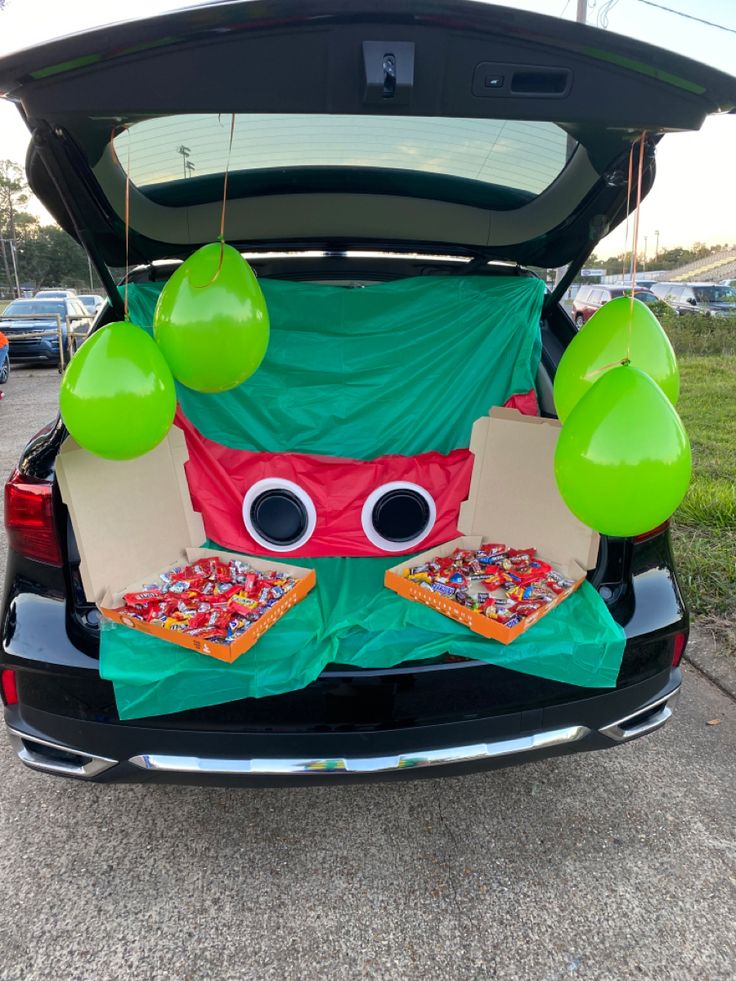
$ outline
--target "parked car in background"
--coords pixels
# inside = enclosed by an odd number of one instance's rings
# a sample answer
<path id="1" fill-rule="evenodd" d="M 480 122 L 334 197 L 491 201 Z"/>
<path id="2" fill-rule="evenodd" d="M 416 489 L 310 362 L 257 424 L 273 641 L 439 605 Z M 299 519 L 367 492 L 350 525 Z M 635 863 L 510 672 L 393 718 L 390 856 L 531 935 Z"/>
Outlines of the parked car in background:
<path id="1" fill-rule="evenodd" d="M 56 331 L 60 319 L 62 331 L 62 340 L 66 351 L 69 330 L 76 334 L 86 333 L 91 323 L 91 316 L 85 307 L 73 295 L 56 299 L 37 298 L 13 300 L 0 317 L 0 329 L 8 337 L 11 361 L 47 361 L 57 365 L 59 361 L 59 345 L 58 334 L 50 331 Z M 79 338 L 73 340 L 73 348 L 77 346 Z"/>
<path id="2" fill-rule="evenodd" d="M 76 296 L 76 290 L 69 288 L 54 288 L 37 291 L 34 295 L 34 298 L 45 299 L 55 299 L 64 298 L 70 296 Z"/>
<path id="3" fill-rule="evenodd" d="M 711 283 L 660 283 L 652 287 L 652 293 L 681 315 L 695 313 L 717 316 L 729 316 L 736 315 L 736 289 L 730 286 Z"/>
<path id="4" fill-rule="evenodd" d="M 101 295 L 95 294 L 79 294 L 77 298 L 85 307 L 92 317 L 95 317 L 104 304 L 104 299 Z"/>
<path id="5" fill-rule="evenodd" d="M 572 307 L 573 319 L 578 327 L 582 327 L 599 308 L 612 299 L 626 295 L 630 295 L 632 287 L 623 285 L 619 286 L 598 285 L 582 286 L 578 291 L 574 299 Z M 651 290 L 643 287 L 636 287 L 634 292 L 637 299 L 648 304 L 655 303 L 658 299 Z"/>

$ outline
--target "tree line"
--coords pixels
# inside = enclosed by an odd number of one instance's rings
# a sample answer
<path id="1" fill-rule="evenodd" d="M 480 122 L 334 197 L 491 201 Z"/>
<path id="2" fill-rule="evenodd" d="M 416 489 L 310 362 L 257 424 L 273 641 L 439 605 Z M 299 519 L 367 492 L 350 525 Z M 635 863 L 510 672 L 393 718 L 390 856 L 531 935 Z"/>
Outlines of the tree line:
<path id="1" fill-rule="evenodd" d="M 1 160 L 0 165 L 0 297 L 8 298 L 17 295 L 18 288 L 36 290 L 46 287 L 60 286 L 76 288 L 80 291 L 100 291 L 101 285 L 94 269 L 90 280 L 90 268 L 85 251 L 65 232 L 55 224 L 43 224 L 27 209 L 31 196 L 22 167 L 10 160 Z"/>

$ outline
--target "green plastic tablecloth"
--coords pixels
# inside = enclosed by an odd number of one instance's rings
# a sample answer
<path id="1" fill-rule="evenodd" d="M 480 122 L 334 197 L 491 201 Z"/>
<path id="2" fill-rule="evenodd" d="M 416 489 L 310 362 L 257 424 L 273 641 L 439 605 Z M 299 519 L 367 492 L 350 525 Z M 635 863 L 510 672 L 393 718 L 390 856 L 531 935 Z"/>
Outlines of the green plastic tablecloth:
<path id="1" fill-rule="evenodd" d="M 329 662 L 368 668 L 387 668 L 398 664 L 452 653 L 561 682 L 590 687 L 614 687 L 623 654 L 625 639 L 623 629 L 615 623 L 595 590 L 586 581 L 580 589 L 508 646 L 487 639 L 426 606 L 404 599 L 383 585 L 384 571 L 396 562 L 395 558 L 327 558 L 288 561 L 317 569 L 317 587 L 299 604 L 281 619 L 249 650 L 231 665 L 112 623 L 102 630 L 100 668 L 102 677 L 113 682 L 120 718 L 127 719 L 166 714 L 248 697 L 263 697 L 302 688 L 315 679 Z"/>
<path id="2" fill-rule="evenodd" d="M 266 357 L 256 373 L 237 388 L 217 394 L 199 393 L 177 384 L 177 396 L 184 414 L 205 437 L 232 448 L 264 452 L 301 452 L 365 460 L 388 454 L 412 455 L 432 451 L 444 453 L 468 446 L 472 422 L 512 396 L 533 390 L 541 353 L 539 322 L 545 286 L 538 278 L 477 277 L 418 277 L 354 288 L 262 279 L 272 331 Z M 131 318 L 143 327 L 150 327 L 162 283 L 130 285 L 129 296 Z"/>

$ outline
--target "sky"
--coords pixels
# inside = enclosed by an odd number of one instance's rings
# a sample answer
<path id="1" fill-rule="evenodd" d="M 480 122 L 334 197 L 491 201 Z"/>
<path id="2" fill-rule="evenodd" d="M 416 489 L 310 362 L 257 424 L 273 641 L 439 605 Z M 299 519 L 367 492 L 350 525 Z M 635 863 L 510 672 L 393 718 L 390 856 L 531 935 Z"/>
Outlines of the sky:
<path id="1" fill-rule="evenodd" d="M 660 251 L 679 245 L 688 246 L 697 241 L 709 244 L 736 243 L 736 198 L 733 185 L 736 156 L 736 115 L 709 118 L 699 132 L 667 135 L 657 149 L 657 176 L 654 188 L 642 205 L 640 217 L 640 253 L 645 245 L 651 262 L 657 239 Z M 587 23 L 656 44 L 736 75 L 736 0 L 655 0 L 659 4 L 730 28 L 728 32 L 671 13 L 643 0 L 588 0 Z M 0 15 L 0 54 L 120 19 L 121 3 L 111 0 L 6 0 Z M 0 158 L 23 162 L 29 136 L 14 106 L 0 101 Z M 165 10 L 197 5 L 196 0 L 124 0 L 125 19 L 149 16 Z M 508 6 L 574 19 L 577 0 L 506 0 Z M 624 248 L 624 229 L 621 225 L 596 250 L 599 255 L 619 254 Z"/>

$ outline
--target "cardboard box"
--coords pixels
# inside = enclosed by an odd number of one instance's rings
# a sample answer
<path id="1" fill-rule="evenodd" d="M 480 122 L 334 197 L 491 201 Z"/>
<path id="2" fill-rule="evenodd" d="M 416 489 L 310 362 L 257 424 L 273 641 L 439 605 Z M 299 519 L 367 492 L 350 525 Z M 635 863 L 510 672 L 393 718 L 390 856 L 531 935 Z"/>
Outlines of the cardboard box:
<path id="1" fill-rule="evenodd" d="M 599 536 L 571 513 L 560 496 L 554 476 L 554 451 L 561 426 L 560 421 L 522 415 L 515 409 L 493 408 L 489 415 L 476 421 L 472 431 L 470 448 L 475 457 L 468 499 L 461 506 L 458 525 L 464 536 L 401 562 L 387 571 L 384 578 L 386 586 L 408 599 L 423 603 L 464 624 L 473 631 L 506 644 L 511 642 L 578 588 L 598 559 Z M 538 555 L 564 577 L 573 580 L 572 587 L 549 604 L 516 626 L 509 628 L 404 578 L 405 570 L 438 556 L 450 555 L 455 548 L 478 549 L 483 542 L 501 542 L 513 548 L 536 547 Z"/>
<path id="2" fill-rule="evenodd" d="M 55 467 L 61 495 L 68 508 L 80 555 L 80 573 L 86 597 L 107 617 L 132 628 L 230 663 L 250 648 L 282 616 L 312 589 L 317 581 L 314 570 L 285 564 L 272 559 L 199 548 L 206 537 L 201 516 L 192 508 L 184 467 L 188 456 L 183 432 L 173 426 L 165 440 L 146 455 L 129 461 L 106 461 L 84 450 L 70 437 L 63 443 Z M 259 570 L 277 569 L 298 582 L 233 644 L 212 642 L 130 618 L 120 610 L 123 595 L 158 580 L 159 575 L 172 567 L 214 555 L 226 561 L 239 558 Z"/>

